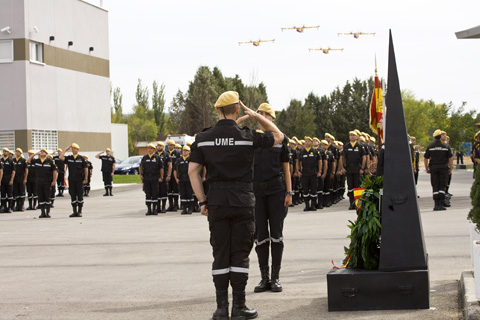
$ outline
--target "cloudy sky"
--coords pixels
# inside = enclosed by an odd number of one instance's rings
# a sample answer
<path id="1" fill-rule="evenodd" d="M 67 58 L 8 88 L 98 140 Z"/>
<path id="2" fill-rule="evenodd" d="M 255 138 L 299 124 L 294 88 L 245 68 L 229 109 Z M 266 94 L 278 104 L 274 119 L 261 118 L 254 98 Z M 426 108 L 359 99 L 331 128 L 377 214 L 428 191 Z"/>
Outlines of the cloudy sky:
<path id="1" fill-rule="evenodd" d="M 138 78 L 151 87 L 153 80 L 166 85 L 166 98 L 168 107 L 178 89 L 185 91 L 199 66 L 219 67 L 224 76 L 239 75 L 245 84 L 257 84 L 262 82 L 266 85 L 270 103 L 277 111 L 286 108 L 292 98 L 303 100 L 311 91 L 318 95 L 328 94 L 337 86 L 342 86 L 356 77 L 362 80 L 374 75 L 376 54 L 379 77 L 387 78 L 388 48 L 388 30 L 392 29 L 401 89 L 411 90 L 418 99 L 433 100 L 437 103 L 451 103 L 458 108 L 464 100 L 469 110 L 480 110 L 480 40 L 457 40 L 454 33 L 479 25 L 480 1 L 422 0 L 387 1 L 259 0 L 230 1 L 226 0 L 177 0 L 173 1 L 139 0 L 103 0 L 103 7 L 109 11 L 110 57 L 112 87 L 120 87 L 123 93 L 124 110 L 128 112 L 135 103 L 135 91 Z M 281 27 L 320 25 L 319 29 L 310 29 L 302 33 L 291 30 L 282 32 Z M 275 39 L 275 43 L 262 43 L 258 48 L 251 45 L 239 46 L 238 41 Z M 376 36 L 362 36 L 358 39 L 336 33 L 359 32 L 375 32 Z M 325 54 L 307 49 L 320 47 L 343 48 L 344 52 L 336 51 Z M 101 0 L 88 0 L 98 5 Z"/>

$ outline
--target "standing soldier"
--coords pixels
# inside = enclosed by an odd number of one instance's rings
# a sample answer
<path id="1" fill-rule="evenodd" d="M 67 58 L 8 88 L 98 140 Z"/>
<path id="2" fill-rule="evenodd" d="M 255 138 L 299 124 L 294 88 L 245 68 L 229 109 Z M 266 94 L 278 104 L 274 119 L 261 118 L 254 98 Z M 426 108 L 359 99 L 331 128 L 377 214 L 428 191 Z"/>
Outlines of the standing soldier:
<path id="1" fill-rule="evenodd" d="M 1 208 L 0 212 L 5 213 L 11 213 L 13 209 L 14 202 L 13 193 L 13 183 L 15 175 L 15 166 L 12 159 L 10 157 L 11 151 L 7 148 L 3 148 L 3 156 L 0 161 L 2 162 L 3 168 L 3 173 L 1 185 Z"/>
<path id="2" fill-rule="evenodd" d="M 88 160 L 88 155 L 85 154 L 84 157 L 86 161 L 87 169 L 87 184 L 84 185 L 84 196 L 89 197 L 89 194 L 91 187 L 90 185 L 93 172 L 93 167 L 92 162 Z"/>
<path id="3" fill-rule="evenodd" d="M 285 136 L 283 142 L 269 149 L 259 148 L 255 149 L 253 188 L 255 196 L 255 248 L 258 258 L 261 275 L 261 280 L 254 290 L 256 292 L 263 292 L 269 290 L 273 292 L 282 292 L 282 286 L 279 280 L 284 245 L 283 240 L 283 230 L 284 220 L 288 212 L 288 208 L 292 202 L 292 197 L 293 193 L 291 183 L 289 151 L 287 144 L 289 139 Z M 257 110 L 258 113 L 272 123 L 276 117 L 275 112 L 271 106 L 266 103 L 262 103 Z M 269 274 L 269 265 L 270 247 L 272 260 L 271 281 Z M 260 129 L 265 131 L 267 129 L 260 123 Z"/>
<path id="4" fill-rule="evenodd" d="M 317 181 L 318 177 L 321 177 L 322 167 L 322 160 L 319 153 L 316 149 L 312 148 L 312 143 L 313 141 L 311 137 L 307 136 L 303 139 L 305 139 L 305 148 L 300 152 L 299 157 L 299 163 L 301 175 L 304 199 L 305 203 L 305 207 L 303 211 L 316 211 L 317 187 Z"/>
<path id="5" fill-rule="evenodd" d="M 57 181 L 56 181 L 58 188 L 58 192 L 57 197 L 64 197 L 63 192 L 64 194 L 65 186 L 65 162 L 60 159 L 59 156 L 63 151 L 60 147 L 57 151 L 57 155 L 53 156 L 54 161 L 58 171 L 57 176 Z"/>
<path id="6" fill-rule="evenodd" d="M 317 191 L 316 208 L 319 209 L 323 209 L 323 195 L 324 179 L 325 177 L 324 172 L 326 175 L 326 158 L 325 151 L 320 146 L 320 141 L 317 137 L 313 137 L 313 148 L 317 150 L 319 154 L 321 160 L 322 166 L 319 170 L 321 174 L 317 179 Z"/>
<path id="7" fill-rule="evenodd" d="M 189 169 L 189 174 L 195 194 L 200 202 L 201 214 L 208 216 L 214 260 L 212 274 L 216 290 L 217 304 L 217 309 L 213 315 L 213 320 L 228 319 L 228 286 L 231 285 L 233 292 L 233 307 L 231 313 L 232 319 L 254 319 L 258 314 L 256 310 L 248 308 L 245 303 L 245 289 L 248 278 L 249 254 L 253 246 L 255 224 L 254 212 L 255 200 L 252 188 L 254 150 L 259 147 L 270 148 L 283 141 L 284 136 L 274 124 L 247 107 L 240 100 L 237 92 L 227 91 L 220 96 L 215 105 L 217 114 L 221 117 L 215 126 L 197 134 L 192 150 Z M 251 118 L 258 121 L 268 132 L 260 133 L 247 128 L 240 129 L 236 123 L 239 111 L 240 104 L 246 114 L 241 120 Z M 204 165 L 207 167 L 207 180 L 209 184 L 208 201 L 204 193 L 201 177 Z"/>
<path id="8" fill-rule="evenodd" d="M 349 210 L 355 210 L 354 195 L 354 189 L 360 187 L 361 177 L 364 173 L 365 163 L 366 158 L 364 157 L 364 153 L 365 149 L 357 142 L 358 134 L 354 131 L 349 131 L 349 138 L 350 142 L 344 146 L 343 150 L 344 156 L 344 161 L 346 168 L 346 177 L 348 190 L 347 194 L 349 198 L 350 202 Z"/>
<path id="9" fill-rule="evenodd" d="M 112 179 L 115 169 L 115 159 L 111 154 L 111 150 L 110 148 L 106 148 L 105 153 L 105 155 L 101 155 L 103 151 L 98 154 L 94 157 L 101 160 L 102 162 L 101 172 L 102 171 L 105 193 L 103 196 L 113 196 L 112 191 L 113 186 L 112 185 Z"/>
<path id="10" fill-rule="evenodd" d="M 25 189 L 28 176 L 28 167 L 26 162 L 23 156 L 23 151 L 21 148 L 17 148 L 15 152 L 15 157 L 13 160 L 15 167 L 15 175 L 13 187 L 13 195 L 15 203 L 14 211 L 24 211 Z"/>
<path id="11" fill-rule="evenodd" d="M 180 195 L 182 206 L 182 210 L 181 214 L 192 214 L 194 204 L 193 201 L 193 193 L 192 188 L 188 174 L 188 167 L 189 161 L 190 147 L 184 145 L 183 150 L 183 155 L 176 160 L 174 173 L 174 177 L 179 187 Z"/>
<path id="12" fill-rule="evenodd" d="M 435 202 L 434 211 L 443 210 L 447 210 L 444 206 L 445 193 L 448 177 L 451 173 L 453 168 L 453 154 L 450 148 L 445 144 L 441 142 L 441 136 L 445 133 L 437 128 L 433 135 L 435 142 L 429 145 L 426 150 L 424 157 L 424 163 L 427 173 L 431 174 L 431 181 L 433 192 L 433 198 Z"/>
<path id="13" fill-rule="evenodd" d="M 301 202 L 299 202 L 300 190 L 300 182 L 299 161 L 299 154 L 300 150 L 299 143 L 298 139 L 294 136 L 292 139 L 294 143 L 293 142 L 292 149 L 293 172 L 292 177 L 292 187 L 295 194 L 294 193 L 293 200 L 293 205 L 297 205 Z"/>
<path id="14" fill-rule="evenodd" d="M 452 176 L 452 172 L 451 171 L 448 175 L 446 188 L 445 191 L 444 207 L 449 207 L 451 206 L 450 201 L 452 196 L 453 195 L 449 193 L 449 189 L 451 181 Z M 442 134 L 441 138 L 441 142 L 447 145 L 450 149 L 453 155 L 453 151 L 451 148 L 449 144 L 450 139 L 447 135 L 445 131 L 443 131 Z"/>
<path id="15" fill-rule="evenodd" d="M 82 217 L 82 210 L 84 201 L 83 198 L 83 185 L 87 183 L 88 179 L 88 171 L 86 162 L 83 156 L 79 155 L 79 150 L 80 148 L 78 144 L 74 143 L 72 145 L 66 148 L 64 152 L 59 152 L 59 159 L 65 162 L 68 169 L 68 173 L 69 193 L 71 197 L 71 201 L 73 212 L 69 217 Z M 72 149 L 72 155 L 65 156 L 65 152 Z"/>
<path id="16" fill-rule="evenodd" d="M 166 211 L 177 211 L 179 207 L 178 206 L 178 185 L 175 180 L 176 179 L 171 179 L 171 172 L 167 174 L 168 190 L 168 195 L 169 205 Z M 167 145 L 168 143 L 168 152 L 171 160 L 172 166 L 172 170 L 175 163 L 177 159 L 180 157 L 180 153 L 175 149 L 175 142 L 172 140 L 168 140 Z"/>
<path id="17" fill-rule="evenodd" d="M 322 148 L 325 152 L 326 163 L 326 167 L 324 170 L 324 181 L 323 204 L 324 207 L 330 207 L 332 204 L 332 200 L 333 194 L 331 193 L 332 187 L 333 174 L 333 170 L 335 163 L 335 158 L 333 154 L 329 149 L 329 144 L 327 140 L 321 140 L 320 144 Z"/>
<path id="18" fill-rule="evenodd" d="M 158 197 L 159 186 L 159 182 L 162 182 L 163 172 L 163 165 L 162 161 L 159 156 L 155 153 L 156 149 L 155 144 L 149 143 L 147 149 L 148 154 L 143 157 L 139 169 L 140 173 L 140 177 L 145 187 L 143 187 L 146 197 L 146 203 L 148 210 L 146 215 L 158 215 L 157 209 Z"/>
<path id="19" fill-rule="evenodd" d="M 346 176 L 345 175 L 346 171 L 345 170 L 345 166 L 343 158 L 344 158 L 344 146 L 342 142 L 340 141 L 335 141 L 336 146 L 337 145 L 339 152 L 340 157 L 339 160 L 339 168 L 337 168 L 337 174 L 339 178 L 339 188 L 338 197 L 339 201 L 344 199 L 345 189 Z"/>
<path id="20" fill-rule="evenodd" d="M 168 188 L 167 176 L 171 178 L 172 168 L 172 163 L 168 152 L 164 150 L 164 143 L 160 141 L 161 142 L 157 142 L 156 152 L 159 156 L 162 161 L 164 171 L 161 182 L 159 182 L 159 195 L 157 207 L 157 213 L 166 213 L 167 192 Z"/>
<path id="21" fill-rule="evenodd" d="M 413 150 L 413 159 L 412 163 L 414 172 L 415 184 L 416 185 L 417 185 L 419 172 L 419 163 L 420 153 L 418 149 L 416 147 L 416 138 L 413 136 L 410 137 Z"/>
<path id="22" fill-rule="evenodd" d="M 339 166 L 338 164 L 340 156 L 339 155 L 338 149 L 335 145 L 334 143 L 335 139 L 334 136 L 329 133 L 325 133 L 325 139 L 328 143 L 328 147 L 327 150 L 328 150 L 332 153 L 334 161 L 333 162 L 332 170 L 330 176 L 330 187 L 328 193 L 329 191 L 329 202 L 330 204 L 334 202 L 337 196 L 337 194 L 335 190 L 337 190 L 337 186 L 336 173 Z"/>
<path id="23" fill-rule="evenodd" d="M 53 160 L 47 156 L 47 152 L 43 147 L 40 152 L 30 154 L 30 158 L 26 161 L 31 164 L 35 169 L 35 185 L 37 189 L 38 198 L 39 206 L 41 210 L 41 214 L 38 218 L 50 218 L 50 194 L 52 189 L 55 185 L 57 178 L 57 170 Z M 38 158 L 34 159 L 37 154 Z"/>
<path id="24" fill-rule="evenodd" d="M 35 165 L 30 162 L 32 161 L 27 161 L 28 173 L 27 182 L 26 186 L 27 190 L 28 201 L 29 205 L 26 210 L 36 210 L 37 202 L 38 197 L 37 194 L 35 183 L 36 178 L 35 175 Z M 32 155 L 36 154 L 33 150 L 28 150 L 29 159 Z"/>

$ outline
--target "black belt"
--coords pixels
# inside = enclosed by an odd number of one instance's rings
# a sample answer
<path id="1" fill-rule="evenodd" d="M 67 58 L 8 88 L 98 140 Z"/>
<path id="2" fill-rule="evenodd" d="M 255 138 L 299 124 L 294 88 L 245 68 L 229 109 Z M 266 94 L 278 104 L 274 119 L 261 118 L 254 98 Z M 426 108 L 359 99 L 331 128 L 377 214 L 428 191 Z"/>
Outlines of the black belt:
<path id="1" fill-rule="evenodd" d="M 208 185 L 210 189 L 245 189 L 252 190 L 252 185 L 254 185 L 250 182 L 231 181 L 233 182 L 210 182 Z"/>
<path id="2" fill-rule="evenodd" d="M 254 189 L 268 189 L 283 184 L 283 180 L 282 177 L 281 177 L 276 178 L 276 179 L 265 182 L 254 182 Z"/>

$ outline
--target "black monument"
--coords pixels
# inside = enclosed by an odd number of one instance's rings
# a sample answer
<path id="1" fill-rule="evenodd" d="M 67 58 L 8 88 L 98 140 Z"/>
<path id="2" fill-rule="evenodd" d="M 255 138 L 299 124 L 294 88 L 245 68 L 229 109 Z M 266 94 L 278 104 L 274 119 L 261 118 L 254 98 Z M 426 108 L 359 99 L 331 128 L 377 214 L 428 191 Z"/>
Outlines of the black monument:
<path id="1" fill-rule="evenodd" d="M 386 99 L 387 110 L 386 114 L 384 182 L 382 206 L 382 225 L 379 270 L 343 269 L 333 269 L 327 274 L 328 296 L 328 307 L 330 311 L 379 310 L 408 309 L 429 309 L 429 288 L 428 265 L 421 222 L 419 213 L 410 152 L 393 45 L 392 36 L 390 30 L 389 48 L 388 89 Z"/>

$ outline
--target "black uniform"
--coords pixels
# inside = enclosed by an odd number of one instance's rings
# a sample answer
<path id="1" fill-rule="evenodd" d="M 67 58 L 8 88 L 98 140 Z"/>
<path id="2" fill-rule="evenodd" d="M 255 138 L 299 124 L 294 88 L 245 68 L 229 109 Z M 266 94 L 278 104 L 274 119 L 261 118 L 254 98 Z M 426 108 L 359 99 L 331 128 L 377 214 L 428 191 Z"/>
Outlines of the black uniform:
<path id="1" fill-rule="evenodd" d="M 26 186 L 29 205 L 27 209 L 28 210 L 35 210 L 36 208 L 38 197 L 36 187 L 36 178 L 35 165 L 32 163 L 27 163 L 28 170 L 28 174 Z"/>
<path id="2" fill-rule="evenodd" d="M 197 135 L 195 142 L 192 146 L 190 161 L 206 166 L 207 172 L 207 181 L 209 185 L 208 198 L 208 218 L 211 235 L 210 242 L 212 246 L 214 259 L 212 267 L 212 274 L 217 292 L 228 290 L 229 282 L 235 295 L 245 297 L 245 289 L 248 278 L 249 254 L 253 246 L 255 225 L 254 220 L 254 211 L 255 199 L 252 188 L 254 148 L 271 148 L 275 142 L 271 132 L 260 133 L 247 128 L 240 129 L 234 120 L 224 119 L 217 122 L 216 126 L 205 130 Z"/>
<path id="3" fill-rule="evenodd" d="M 143 157 L 141 161 L 141 173 L 143 177 L 144 190 L 146 197 L 146 203 L 148 210 L 147 215 L 156 215 L 157 211 L 156 206 L 158 202 L 159 183 L 159 179 L 161 176 L 161 170 L 163 167 L 163 163 L 159 156 L 155 153 L 151 156 L 147 154 Z"/>
<path id="4" fill-rule="evenodd" d="M 437 210 L 442 208 L 445 197 L 448 176 L 449 166 L 449 159 L 454 156 L 450 147 L 443 143 L 437 138 L 436 141 L 428 146 L 424 155 L 425 159 L 430 159 L 428 164 L 431 176 L 431 182 L 433 190 L 433 198 L 435 201 L 435 207 Z"/>
<path id="5" fill-rule="evenodd" d="M 338 178 L 339 180 L 339 176 L 336 175 L 336 171 L 340 169 L 338 165 L 340 156 L 339 150 L 334 144 L 330 144 L 327 149 L 327 150 L 331 152 L 334 158 L 335 164 L 336 162 L 335 171 L 331 170 L 334 175 L 330 180 L 330 194 L 329 196 L 332 202 L 336 203 L 336 201 L 338 197 L 339 183 Z"/>
<path id="6" fill-rule="evenodd" d="M 412 163 L 414 170 L 415 168 L 414 172 L 415 184 L 417 185 L 419 173 L 419 165 L 420 153 L 418 149 L 414 149 L 413 154 L 413 159 Z"/>
<path id="7" fill-rule="evenodd" d="M 15 174 L 15 166 L 12 159 L 8 157 L 2 157 L 0 161 L 2 162 L 3 168 L 3 174 L 1 184 L 1 212 L 12 212 L 13 207 L 14 203 L 13 190 L 13 184 L 9 185 L 10 179 L 11 181 L 12 174 Z"/>
<path id="8" fill-rule="evenodd" d="M 298 170 L 297 165 L 298 159 L 299 161 L 299 156 L 300 148 L 296 147 L 297 148 L 292 148 L 292 160 L 293 164 L 292 181 L 292 188 L 295 194 L 294 195 L 292 200 L 294 205 L 298 205 L 299 204 L 300 196 L 300 178 L 298 177 L 293 177 L 293 174 Z"/>
<path id="9" fill-rule="evenodd" d="M 361 183 L 360 174 L 360 170 L 365 169 L 361 167 L 365 153 L 365 148 L 361 144 L 357 142 L 354 145 L 350 142 L 345 145 L 344 146 L 343 150 L 345 162 L 346 174 L 347 185 L 348 189 L 347 194 L 349 198 L 350 202 L 350 208 L 354 210 L 354 188 L 359 188 Z"/>
<path id="10" fill-rule="evenodd" d="M 321 160 L 320 155 L 317 149 L 311 148 L 308 150 L 306 149 L 302 149 L 299 154 L 299 161 L 301 161 L 302 174 L 301 179 L 304 200 L 306 205 L 304 211 L 310 210 L 314 211 L 316 210 L 317 188 L 318 161 Z M 310 200 L 312 201 L 312 205 L 310 207 Z"/>
<path id="11" fill-rule="evenodd" d="M 58 195 L 56 196 L 60 196 L 63 197 L 63 195 L 65 188 L 65 162 L 62 160 L 60 160 L 59 155 L 53 156 L 53 160 L 56 166 L 58 172 L 57 181 L 58 191 Z"/>
<path id="12" fill-rule="evenodd" d="M 333 199 L 332 188 L 332 184 L 333 178 L 332 180 L 331 176 L 333 169 L 333 165 L 335 162 L 335 158 L 332 152 L 327 149 L 325 152 L 325 155 L 327 163 L 326 176 L 324 180 L 323 206 L 325 207 L 329 207 L 332 205 Z"/>
<path id="13" fill-rule="evenodd" d="M 316 208 L 319 209 L 323 209 L 323 199 L 324 191 L 323 193 L 324 181 L 324 177 L 323 179 L 321 175 L 320 177 L 317 177 L 317 199 Z M 321 173 L 323 173 L 325 169 L 323 168 L 326 158 L 325 150 L 322 150 L 324 149 L 320 147 L 316 150 L 318 150 L 320 157 L 322 165 L 322 169 Z"/>
<path id="14" fill-rule="evenodd" d="M 112 179 L 113 167 L 115 163 L 115 157 L 106 155 L 102 155 L 98 157 L 102 162 L 101 170 L 102 172 L 104 185 L 106 193 L 105 194 L 106 196 L 110 195 L 110 196 L 114 195 L 112 193 L 113 184 L 112 186 Z"/>
<path id="15" fill-rule="evenodd" d="M 78 155 L 75 158 L 72 154 L 65 157 L 65 162 L 68 168 L 69 193 L 71 197 L 71 202 L 73 209 L 73 213 L 70 217 L 81 217 L 84 200 L 83 199 L 83 180 L 86 179 L 84 170 L 87 166 L 84 156 Z"/>
<path id="16" fill-rule="evenodd" d="M 178 205 L 178 195 L 179 197 L 178 185 L 175 180 L 172 176 L 168 184 L 168 191 L 167 193 L 169 202 L 169 206 L 166 211 L 174 211 L 178 210 L 179 206 Z M 170 159 L 172 163 L 172 171 L 177 159 L 181 156 L 179 151 L 178 151 L 174 149 L 173 150 L 169 152 Z"/>
<path id="17" fill-rule="evenodd" d="M 14 178 L 13 187 L 13 194 L 14 200 L 16 204 L 14 211 L 24 211 L 25 191 L 25 186 L 24 182 L 26 173 L 28 179 L 28 167 L 26 161 L 23 157 L 15 158 L 13 160 L 14 164 L 16 173 Z"/>
<path id="18" fill-rule="evenodd" d="M 477 163 L 475 159 L 480 159 L 480 140 L 476 139 L 472 144 L 472 157 L 474 168 L 474 172 L 473 177 L 475 177 L 475 172 L 477 167 Z"/>
<path id="19" fill-rule="evenodd" d="M 91 177 L 93 170 L 93 166 L 91 161 L 86 160 L 87 172 L 87 184 L 84 185 L 84 196 L 89 196 L 89 194 L 91 187 L 90 182 L 91 184 Z"/>
<path id="20" fill-rule="evenodd" d="M 269 270 L 269 263 L 270 247 L 271 245 L 272 267 L 272 280 L 277 292 L 282 290 L 280 283 L 278 282 L 284 246 L 283 239 L 283 230 L 284 220 L 289 209 L 284 207 L 284 203 L 286 194 L 285 183 L 283 179 L 283 163 L 289 163 L 289 151 L 287 145 L 289 139 L 285 138 L 283 143 L 276 145 L 272 148 L 266 149 L 259 148 L 255 150 L 254 167 L 254 185 L 253 183 L 255 198 L 255 242 L 259 265 L 262 275 L 262 281 L 254 290 L 258 292 L 268 290 L 270 285 L 268 276 Z"/>
<path id="21" fill-rule="evenodd" d="M 38 197 L 38 202 L 39 206 L 42 211 L 41 217 L 50 217 L 49 215 L 51 203 L 50 198 L 51 189 L 51 185 L 53 180 L 53 172 L 57 170 L 56 166 L 53 160 L 47 157 L 43 161 L 40 159 L 32 159 L 31 164 L 35 169 L 35 183 L 37 191 Z"/>
<path id="22" fill-rule="evenodd" d="M 163 178 L 161 182 L 159 182 L 159 194 L 157 208 L 158 213 L 165 213 L 166 211 L 167 191 L 168 187 L 168 183 L 166 179 L 168 172 L 168 166 L 170 162 L 171 164 L 171 159 L 169 153 L 165 150 L 160 151 L 162 152 L 156 152 L 159 156 L 162 161 L 164 170 Z"/>
<path id="23" fill-rule="evenodd" d="M 193 196 L 193 192 L 192 188 L 188 174 L 188 166 L 190 159 L 190 157 L 185 158 L 181 155 L 176 161 L 175 165 L 175 169 L 179 183 L 178 185 L 180 194 L 181 202 L 183 206 L 182 214 L 191 214 L 193 210 L 194 201 Z"/>

